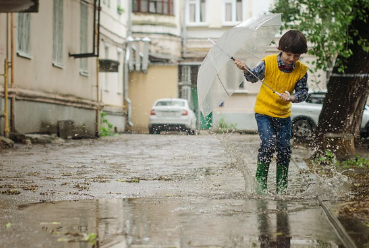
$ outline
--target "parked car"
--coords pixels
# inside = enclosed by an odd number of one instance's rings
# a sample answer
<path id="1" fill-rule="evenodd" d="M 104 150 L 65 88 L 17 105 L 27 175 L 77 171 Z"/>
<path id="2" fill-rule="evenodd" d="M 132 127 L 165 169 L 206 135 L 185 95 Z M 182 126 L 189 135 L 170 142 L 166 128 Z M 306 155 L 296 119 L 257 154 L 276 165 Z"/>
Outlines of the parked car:
<path id="1" fill-rule="evenodd" d="M 196 130 L 196 117 L 194 113 L 190 108 L 187 100 L 178 98 L 172 99 L 167 98 L 156 100 L 150 112 L 149 123 L 149 133 L 152 134 L 156 133 L 158 134 L 162 131 L 185 131 L 189 134 L 195 134 Z"/>
<path id="2" fill-rule="evenodd" d="M 292 111 L 291 117 L 293 125 L 292 126 L 292 132 L 294 137 L 301 138 L 311 137 L 317 126 L 319 118 L 326 92 L 314 92 L 309 94 L 309 95 L 305 102 L 300 103 L 296 104 L 292 104 L 291 113 Z M 367 137 L 369 134 L 369 107 L 365 106 L 363 113 L 361 126 L 360 133 L 362 137 Z"/>

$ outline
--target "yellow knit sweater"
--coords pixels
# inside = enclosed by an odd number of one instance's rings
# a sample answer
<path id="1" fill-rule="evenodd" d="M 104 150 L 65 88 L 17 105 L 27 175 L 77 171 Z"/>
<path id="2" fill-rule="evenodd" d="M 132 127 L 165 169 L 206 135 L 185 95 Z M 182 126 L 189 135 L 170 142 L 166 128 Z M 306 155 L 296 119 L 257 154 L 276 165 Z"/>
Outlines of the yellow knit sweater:
<path id="1" fill-rule="evenodd" d="M 264 59 L 266 66 L 265 73 L 264 82 L 276 91 L 280 93 L 287 91 L 292 95 L 296 84 L 306 73 L 308 69 L 306 65 L 305 65 L 299 61 L 295 62 L 295 67 L 293 71 L 289 73 L 284 73 L 278 68 L 277 55 L 278 54 L 266 56 Z M 274 93 L 262 83 L 259 93 L 258 93 L 254 109 L 255 113 L 266 115 L 273 117 L 286 118 L 291 115 L 291 103 L 287 101 L 283 101 L 278 95 Z"/>

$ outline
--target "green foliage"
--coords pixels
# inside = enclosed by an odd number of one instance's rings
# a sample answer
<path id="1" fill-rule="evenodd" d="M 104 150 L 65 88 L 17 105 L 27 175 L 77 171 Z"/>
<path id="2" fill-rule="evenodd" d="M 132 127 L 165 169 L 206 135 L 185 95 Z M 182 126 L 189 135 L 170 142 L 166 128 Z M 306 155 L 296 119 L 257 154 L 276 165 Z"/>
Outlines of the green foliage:
<path id="1" fill-rule="evenodd" d="M 223 133 L 226 132 L 234 132 L 236 129 L 237 124 L 235 123 L 228 123 L 224 120 L 223 116 L 218 122 L 219 130 L 219 132 Z"/>
<path id="2" fill-rule="evenodd" d="M 325 150 L 325 153 L 320 155 L 315 158 L 313 162 L 316 164 L 321 165 L 328 166 L 332 166 L 336 165 L 337 161 L 335 156 L 333 152 L 329 150 Z"/>
<path id="3" fill-rule="evenodd" d="M 100 130 L 100 136 L 110 136 L 114 135 L 113 125 L 110 123 L 108 121 L 106 117 L 107 115 L 108 114 L 102 111 L 101 113 L 101 117 L 102 123 Z"/>
<path id="4" fill-rule="evenodd" d="M 353 158 L 349 159 L 345 161 L 337 161 L 335 156 L 333 152 L 329 150 L 326 150 L 324 155 L 321 155 L 315 158 L 313 162 L 315 165 L 324 166 L 328 166 L 335 167 L 343 169 L 347 169 L 354 168 L 352 169 L 359 168 L 369 168 L 369 159 L 361 157 L 357 155 Z"/>
<path id="5" fill-rule="evenodd" d="M 117 7 L 117 12 L 120 16 L 123 12 L 124 14 L 124 9 L 119 5 Z"/>
<path id="6" fill-rule="evenodd" d="M 279 0 L 271 12 L 282 13 L 282 18 L 285 29 L 296 29 L 302 31 L 313 46 L 310 47 L 309 54 L 317 56 L 317 62 L 315 66 L 315 70 L 321 69 L 325 70 L 332 66 L 333 62 L 339 68 L 339 72 L 343 72 L 345 68 L 343 61 L 339 60 L 335 60 L 338 54 L 344 58 L 350 57 L 353 53 L 348 46 L 356 40 L 365 52 L 369 52 L 369 41 L 359 36 L 359 32 L 353 24 L 353 20 L 359 20 L 367 22 L 369 14 L 369 1 L 355 0 Z"/>
<path id="7" fill-rule="evenodd" d="M 95 233 L 91 233 L 87 235 L 86 235 L 84 239 L 86 241 L 93 245 L 95 244 L 97 239 L 97 235 Z"/>
<path id="8" fill-rule="evenodd" d="M 369 159 L 364 158 L 357 155 L 355 157 L 343 162 L 339 163 L 339 166 L 343 168 L 365 168 L 365 167 L 369 168 Z"/>

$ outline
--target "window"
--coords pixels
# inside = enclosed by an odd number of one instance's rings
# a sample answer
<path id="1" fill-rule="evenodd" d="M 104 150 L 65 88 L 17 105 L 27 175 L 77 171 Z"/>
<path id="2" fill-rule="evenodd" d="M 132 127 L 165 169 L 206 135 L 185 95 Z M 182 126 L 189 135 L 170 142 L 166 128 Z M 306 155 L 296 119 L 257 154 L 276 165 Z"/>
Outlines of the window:
<path id="1" fill-rule="evenodd" d="M 54 0 L 53 3 L 53 59 L 53 64 L 57 66 L 62 66 L 63 62 L 63 0 Z"/>
<path id="2" fill-rule="evenodd" d="M 206 0 L 190 0 L 188 1 L 187 12 L 188 17 L 187 15 L 188 24 L 192 24 L 205 23 L 206 21 Z"/>
<path id="3" fill-rule="evenodd" d="M 181 79 L 181 83 L 184 83 L 191 84 L 191 67 L 189 66 L 183 66 L 182 69 Z"/>
<path id="4" fill-rule="evenodd" d="M 30 45 L 30 36 L 31 32 L 30 27 L 30 14 L 28 13 L 22 13 L 18 14 L 18 35 L 17 33 L 18 40 L 17 47 L 17 51 L 19 55 L 29 57 L 31 48 Z"/>
<path id="5" fill-rule="evenodd" d="M 181 89 L 181 96 L 179 96 L 183 99 L 185 99 L 189 101 L 190 103 L 191 101 L 191 86 L 182 86 Z"/>
<path id="6" fill-rule="evenodd" d="M 118 94 L 122 94 L 123 92 L 123 69 L 121 65 L 123 60 L 123 54 L 122 56 L 123 50 L 121 48 L 117 48 L 117 57 L 118 61 L 120 64 L 118 73 L 117 78 L 117 92 Z"/>
<path id="7" fill-rule="evenodd" d="M 103 88 L 105 91 L 109 91 L 110 86 L 109 85 L 109 73 L 107 72 L 103 73 L 105 74 L 105 78 Z M 105 59 L 109 59 L 109 46 L 111 46 L 107 43 L 105 43 Z"/>
<path id="8" fill-rule="evenodd" d="M 133 0 L 133 4 L 132 8 L 133 12 L 147 13 L 162 14 L 170 15 L 174 15 L 173 0 Z"/>
<path id="9" fill-rule="evenodd" d="M 242 0 L 224 0 L 224 22 L 227 24 L 234 24 L 242 21 Z"/>
<path id="10" fill-rule="evenodd" d="M 82 1 L 80 7 L 80 53 L 87 53 L 88 51 L 88 4 Z M 81 58 L 80 61 L 80 72 L 83 76 L 88 74 L 88 59 L 86 58 Z"/>

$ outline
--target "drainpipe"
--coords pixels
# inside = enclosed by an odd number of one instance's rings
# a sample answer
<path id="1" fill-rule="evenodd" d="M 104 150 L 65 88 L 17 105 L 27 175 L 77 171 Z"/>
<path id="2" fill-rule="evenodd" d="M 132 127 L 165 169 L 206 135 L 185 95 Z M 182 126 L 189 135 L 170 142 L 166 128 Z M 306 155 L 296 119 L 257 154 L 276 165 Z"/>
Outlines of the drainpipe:
<path id="1" fill-rule="evenodd" d="M 14 53 L 15 55 L 14 48 L 14 41 L 15 43 L 14 36 L 14 16 L 12 12 L 11 15 L 11 55 L 10 53 L 11 59 L 10 67 L 11 71 L 11 80 L 10 78 L 11 84 L 11 88 L 14 88 Z M 11 132 L 15 132 L 15 94 L 11 99 L 11 107 L 10 112 L 11 110 L 10 118 L 11 126 L 10 128 Z"/>
<path id="2" fill-rule="evenodd" d="M 4 110 L 3 114 L 4 120 L 4 137 L 8 138 L 9 137 L 9 133 L 8 112 L 8 60 L 9 59 L 5 58 L 4 63 L 4 75 L 3 73 L 4 79 Z"/>
<path id="3" fill-rule="evenodd" d="M 183 1 L 183 7 L 182 28 L 182 49 L 183 51 L 182 56 L 185 57 L 187 56 L 187 48 L 186 50 L 187 42 L 187 37 L 186 20 L 186 4 L 187 0 Z"/>
<path id="4" fill-rule="evenodd" d="M 9 30 L 8 32 L 9 24 L 9 14 L 7 14 L 6 17 L 6 57 L 4 61 L 4 74 L 1 74 L 1 76 L 4 76 L 4 110 L 2 115 L 0 116 L 4 118 L 4 137 L 9 138 L 9 127 L 8 104 L 8 67 L 9 69 L 8 60 L 8 40 Z"/>
<path id="5" fill-rule="evenodd" d="M 131 29 L 132 25 L 131 15 L 132 11 L 132 1 L 128 1 L 128 18 L 127 25 L 128 23 L 127 36 L 127 45 L 124 64 L 124 101 L 127 105 L 127 124 L 132 128 L 133 124 L 131 120 L 132 104 L 131 100 L 129 98 L 129 93 L 128 95 L 129 89 L 129 67 L 128 69 L 129 64 L 130 56 L 132 56 L 130 47 L 132 43 L 132 39 L 131 35 L 132 33 Z"/>
<path id="6" fill-rule="evenodd" d="M 133 123 L 131 121 L 131 114 L 132 104 L 130 99 L 129 98 L 128 90 L 129 88 L 129 67 L 128 69 L 129 63 L 129 59 L 131 55 L 130 52 L 131 52 L 130 49 L 126 49 L 126 54 L 124 64 L 124 100 L 126 104 L 127 102 L 127 123 L 131 128 L 133 125 Z"/>
<path id="7" fill-rule="evenodd" d="M 100 132 L 100 99 L 99 95 L 100 91 L 99 84 L 99 57 L 96 57 L 96 100 L 97 104 L 96 109 L 96 127 L 95 136 L 98 137 L 99 137 Z"/>

